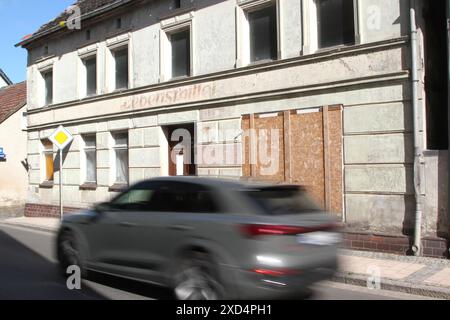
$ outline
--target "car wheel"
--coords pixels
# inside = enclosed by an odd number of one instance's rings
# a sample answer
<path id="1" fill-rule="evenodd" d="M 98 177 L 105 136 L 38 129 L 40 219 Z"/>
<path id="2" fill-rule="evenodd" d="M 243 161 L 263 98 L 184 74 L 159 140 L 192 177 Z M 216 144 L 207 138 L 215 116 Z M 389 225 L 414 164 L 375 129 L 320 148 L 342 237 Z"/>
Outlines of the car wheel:
<path id="1" fill-rule="evenodd" d="M 217 267 L 208 254 L 201 252 L 191 252 L 181 260 L 175 276 L 175 283 L 174 290 L 175 298 L 179 300 L 220 300 L 225 298 L 225 291 L 217 273 Z"/>
<path id="2" fill-rule="evenodd" d="M 67 277 L 67 271 L 68 267 L 74 265 L 79 267 L 83 276 L 86 275 L 82 267 L 82 262 L 80 258 L 80 254 L 78 244 L 77 244 L 75 235 L 71 231 L 65 230 L 67 231 L 63 231 L 59 238 L 58 245 L 58 257 L 60 269 L 63 275 L 63 276 Z"/>

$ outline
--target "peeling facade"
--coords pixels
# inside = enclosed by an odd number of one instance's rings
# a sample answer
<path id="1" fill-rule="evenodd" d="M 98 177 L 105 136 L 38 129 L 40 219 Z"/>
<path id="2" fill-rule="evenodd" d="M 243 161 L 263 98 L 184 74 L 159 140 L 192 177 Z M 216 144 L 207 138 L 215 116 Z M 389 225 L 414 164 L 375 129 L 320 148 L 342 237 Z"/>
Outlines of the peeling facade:
<path id="1" fill-rule="evenodd" d="M 277 128 L 281 131 L 283 174 L 270 180 L 305 183 L 305 177 L 292 164 L 307 166 L 309 157 L 296 158 L 302 147 L 300 121 L 312 121 L 311 128 L 316 128 L 324 147 L 319 156 L 323 178 L 307 180 L 319 184 L 323 191 L 320 200 L 344 220 L 349 235 L 345 244 L 351 247 L 366 248 L 364 243 L 354 244 L 359 235 L 375 250 L 405 252 L 414 227 L 413 124 L 411 101 L 409 22 L 409 0 L 354 0 L 355 44 L 317 49 L 317 21 L 313 15 L 315 0 L 244 1 L 240 0 L 197 0 L 182 3 L 182 9 L 172 9 L 170 1 L 137 1 L 135 5 L 115 8 L 108 17 L 95 22 L 83 21 L 81 30 L 55 33 L 23 44 L 29 51 L 28 80 L 28 161 L 30 165 L 28 194 L 29 216 L 38 205 L 58 205 L 58 184 L 44 185 L 42 140 L 48 137 L 56 127 L 63 124 L 76 138 L 64 156 L 64 205 L 78 209 L 108 199 L 116 194 L 113 167 L 114 132 L 126 132 L 128 136 L 128 175 L 130 184 L 143 179 L 170 174 L 169 143 L 168 132 L 177 126 L 193 125 L 195 152 L 234 149 L 240 155 L 245 154 L 246 142 L 242 135 L 247 120 L 280 117 L 278 122 L 265 121 L 261 128 Z M 422 144 L 424 177 L 421 192 L 424 202 L 423 237 L 441 244 L 448 238 L 449 220 L 447 205 L 447 151 L 427 151 L 424 80 L 422 80 L 420 94 Z M 247 62 L 246 10 L 273 3 L 277 10 L 277 60 L 253 64 Z M 170 58 L 167 54 L 167 35 L 179 26 L 190 29 L 190 76 L 171 80 L 166 67 Z M 239 179 L 257 176 L 257 169 L 246 169 L 242 163 L 222 161 L 209 163 L 199 162 L 194 169 L 197 175 Z M 116 46 L 125 44 L 128 49 L 129 89 L 115 91 L 111 84 L 111 53 Z M 94 52 L 97 58 L 97 95 L 83 98 L 80 91 L 82 57 Z M 96 135 L 96 184 L 83 188 L 83 139 L 84 135 Z M 42 72 L 50 68 L 53 73 L 53 104 L 43 106 Z M 376 247 L 369 239 L 375 235 L 407 240 L 402 248 Z M 338 118 L 327 121 L 324 110 L 339 105 Z M 330 133 L 329 122 L 337 120 L 338 129 Z M 327 203 L 327 196 L 337 198 L 333 209 Z M 419 23 L 421 49 L 424 34 Z M 425 71 L 422 63 L 418 72 L 424 78 Z M 59 171 L 54 171 L 54 182 L 59 181 Z M 429 255 L 442 256 L 446 248 L 440 253 L 432 251 Z M 120 31 L 115 28 L 118 17 L 121 21 Z M 294 115 L 313 114 L 308 118 Z M 85 40 L 87 28 L 91 39 Z M 312 149 L 304 149 L 303 155 Z"/>

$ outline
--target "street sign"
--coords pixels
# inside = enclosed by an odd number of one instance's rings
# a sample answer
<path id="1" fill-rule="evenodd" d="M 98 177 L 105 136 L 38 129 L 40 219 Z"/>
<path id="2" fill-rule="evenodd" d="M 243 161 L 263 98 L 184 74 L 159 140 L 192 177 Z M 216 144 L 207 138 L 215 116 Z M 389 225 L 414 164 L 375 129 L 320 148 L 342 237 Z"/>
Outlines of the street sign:
<path id="1" fill-rule="evenodd" d="M 65 148 L 73 141 L 73 137 L 68 130 L 63 127 L 64 126 L 60 126 L 50 135 L 49 139 L 59 150 L 63 150 Z"/>
<path id="2" fill-rule="evenodd" d="M 62 221 L 64 216 L 63 209 L 62 192 L 63 186 L 62 182 L 63 166 L 63 150 L 73 141 L 73 137 L 68 130 L 63 127 L 64 126 L 60 126 L 50 135 L 49 139 L 59 150 L 59 164 L 60 162 L 59 169 L 59 190 L 60 212 L 60 216 Z"/>

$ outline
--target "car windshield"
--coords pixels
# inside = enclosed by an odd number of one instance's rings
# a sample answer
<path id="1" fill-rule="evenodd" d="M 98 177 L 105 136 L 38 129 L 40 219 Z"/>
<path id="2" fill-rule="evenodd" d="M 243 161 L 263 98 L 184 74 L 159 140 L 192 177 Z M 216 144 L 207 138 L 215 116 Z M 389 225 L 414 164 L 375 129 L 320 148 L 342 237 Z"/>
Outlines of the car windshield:
<path id="1" fill-rule="evenodd" d="M 314 212 L 322 210 L 307 194 L 303 189 L 297 187 L 281 188 L 274 187 L 274 188 L 251 189 L 244 192 L 253 199 L 261 207 L 268 213 L 271 215 L 284 215 L 308 213 Z"/>

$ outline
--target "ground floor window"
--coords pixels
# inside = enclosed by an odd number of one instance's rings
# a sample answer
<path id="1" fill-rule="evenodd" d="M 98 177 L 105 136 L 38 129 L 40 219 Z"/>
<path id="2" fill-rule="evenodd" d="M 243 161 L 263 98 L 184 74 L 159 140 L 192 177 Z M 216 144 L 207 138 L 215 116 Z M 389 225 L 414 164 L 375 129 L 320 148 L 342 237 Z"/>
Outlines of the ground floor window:
<path id="1" fill-rule="evenodd" d="M 97 177 L 96 172 L 97 168 L 96 153 L 96 135 L 84 135 L 83 138 L 84 147 L 83 150 L 83 158 L 82 158 L 84 166 L 84 183 L 96 183 Z"/>
<path id="2" fill-rule="evenodd" d="M 128 184 L 129 179 L 128 168 L 129 164 L 128 155 L 128 133 L 123 132 L 113 134 L 114 144 L 115 168 L 115 184 Z"/>
<path id="3" fill-rule="evenodd" d="M 45 140 L 42 140 L 43 152 L 43 157 L 44 167 L 43 165 L 44 173 L 44 181 L 53 181 L 54 179 L 54 168 L 53 149 L 53 145 L 51 141 L 47 139 L 43 139 Z"/>

